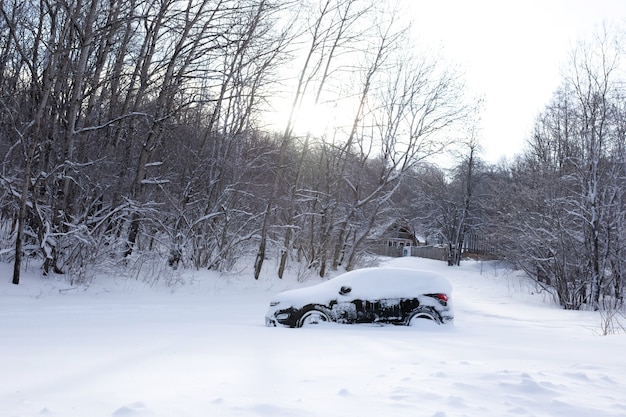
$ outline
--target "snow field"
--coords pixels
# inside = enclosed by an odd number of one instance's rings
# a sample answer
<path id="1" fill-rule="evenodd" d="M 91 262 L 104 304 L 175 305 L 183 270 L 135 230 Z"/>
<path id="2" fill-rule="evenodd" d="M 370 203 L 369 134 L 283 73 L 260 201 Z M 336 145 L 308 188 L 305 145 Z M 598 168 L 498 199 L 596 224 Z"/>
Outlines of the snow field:
<path id="1" fill-rule="evenodd" d="M 188 284 L 175 288 L 100 278 L 90 288 L 60 292 L 68 287 L 61 279 L 43 281 L 37 276 L 24 277 L 22 286 L 10 285 L 9 265 L 0 265 L 4 282 L 0 283 L 0 417 L 63 416 L 73 417 L 196 416 L 284 416 L 288 417 L 401 416 L 455 417 L 460 416 L 557 416 L 580 417 L 626 416 L 626 335 L 598 336 L 600 321 L 599 313 L 565 311 L 544 300 L 545 296 L 497 264 L 468 261 L 457 267 L 418 258 L 385 259 L 384 265 L 434 270 L 452 281 L 455 312 L 455 326 L 420 326 L 416 328 L 364 325 L 326 325 L 310 329 L 265 328 L 263 319 L 269 301 L 279 290 L 315 284 L 315 278 L 302 285 L 293 276 L 281 281 L 264 277 L 256 283 L 250 275 L 223 277 L 197 272 L 187 278 Z"/>

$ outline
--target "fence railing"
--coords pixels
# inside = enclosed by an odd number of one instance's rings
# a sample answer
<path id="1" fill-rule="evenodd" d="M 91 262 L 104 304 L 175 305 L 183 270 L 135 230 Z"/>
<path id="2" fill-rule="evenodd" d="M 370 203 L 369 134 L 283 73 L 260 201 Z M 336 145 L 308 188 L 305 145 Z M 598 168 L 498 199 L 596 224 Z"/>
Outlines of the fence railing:
<path id="1" fill-rule="evenodd" d="M 438 246 L 412 246 L 411 249 L 411 256 L 413 256 L 444 261 L 447 261 L 449 252 L 447 248 Z"/>
<path id="2" fill-rule="evenodd" d="M 382 244 L 374 247 L 372 251 L 379 255 L 391 257 L 401 257 L 406 255 L 405 248 L 409 249 L 410 256 L 426 258 L 444 261 L 446 261 L 448 257 L 448 251 L 446 247 L 432 246 L 422 246 L 400 247 L 392 247 Z"/>
<path id="3" fill-rule="evenodd" d="M 450 254 L 449 248 L 445 245 L 429 246 L 389 246 L 385 244 L 374 245 L 373 251 L 378 255 L 394 257 L 408 256 L 408 254 L 422 258 L 434 259 L 442 261 L 447 261 Z M 491 241 L 484 236 L 480 235 L 467 235 L 463 244 L 463 252 L 464 256 L 468 256 L 475 255 L 485 257 L 492 257 L 495 259 L 498 255 L 495 245 Z M 410 248 L 410 251 L 405 251 L 405 248 Z"/>

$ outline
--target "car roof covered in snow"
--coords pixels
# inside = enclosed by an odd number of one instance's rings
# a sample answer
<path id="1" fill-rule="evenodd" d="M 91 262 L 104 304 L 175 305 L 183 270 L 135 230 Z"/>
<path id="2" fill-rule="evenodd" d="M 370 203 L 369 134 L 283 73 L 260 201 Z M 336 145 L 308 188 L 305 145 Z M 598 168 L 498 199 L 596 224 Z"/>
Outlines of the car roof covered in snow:
<path id="1" fill-rule="evenodd" d="M 448 280 L 435 272 L 401 268 L 366 268 L 347 272 L 325 282 L 306 288 L 286 291 L 277 295 L 273 300 L 278 301 L 290 301 L 296 308 L 313 302 L 326 303 L 333 299 L 340 299 L 344 297 L 348 299 L 359 299 L 368 300 L 415 297 L 423 294 L 440 293 L 451 294 L 452 287 Z M 344 296 L 338 294 L 340 289 L 345 286 L 350 288 L 350 292 Z"/>

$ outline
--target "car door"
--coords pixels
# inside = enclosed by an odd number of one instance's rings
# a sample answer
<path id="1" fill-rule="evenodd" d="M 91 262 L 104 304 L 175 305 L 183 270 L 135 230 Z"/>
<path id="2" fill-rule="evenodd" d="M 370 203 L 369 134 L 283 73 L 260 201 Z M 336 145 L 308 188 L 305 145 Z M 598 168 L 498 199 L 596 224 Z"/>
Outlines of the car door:
<path id="1" fill-rule="evenodd" d="M 353 323 L 358 321 L 358 313 L 357 304 L 352 292 L 352 285 L 347 284 L 345 285 L 341 285 L 337 291 L 337 298 L 332 307 L 333 312 L 338 323 Z"/>
<path id="2" fill-rule="evenodd" d="M 356 282 L 348 282 L 341 285 L 338 291 L 338 297 L 336 306 L 332 308 L 336 313 L 338 321 L 348 323 L 364 323 L 387 322 L 390 315 L 395 314 L 389 308 L 389 300 L 380 300 L 376 298 L 376 294 L 366 290 L 364 292 L 362 287 L 371 288 L 371 277 L 362 277 Z"/>

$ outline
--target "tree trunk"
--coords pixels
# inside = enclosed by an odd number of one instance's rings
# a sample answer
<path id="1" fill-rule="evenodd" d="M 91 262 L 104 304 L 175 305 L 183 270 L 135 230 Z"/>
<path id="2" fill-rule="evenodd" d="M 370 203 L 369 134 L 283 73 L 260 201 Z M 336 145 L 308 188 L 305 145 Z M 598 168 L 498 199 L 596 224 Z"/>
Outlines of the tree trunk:
<path id="1" fill-rule="evenodd" d="M 21 265 L 23 253 L 23 236 L 27 213 L 27 207 L 30 188 L 32 164 L 36 147 L 37 147 L 34 137 L 31 142 L 29 153 L 26 159 L 25 173 L 22 185 L 22 190 L 20 198 L 20 205 L 17 223 L 17 227 L 15 253 L 14 266 L 12 282 L 13 284 L 18 285 L 20 281 Z"/>
<path id="2" fill-rule="evenodd" d="M 259 249 L 256 256 L 255 260 L 254 269 L 254 277 L 257 281 L 259 279 L 266 253 L 267 239 L 268 230 L 269 226 L 269 222 L 272 208 L 272 204 L 268 203 L 265 214 L 261 232 L 261 240 L 259 245 Z"/>

